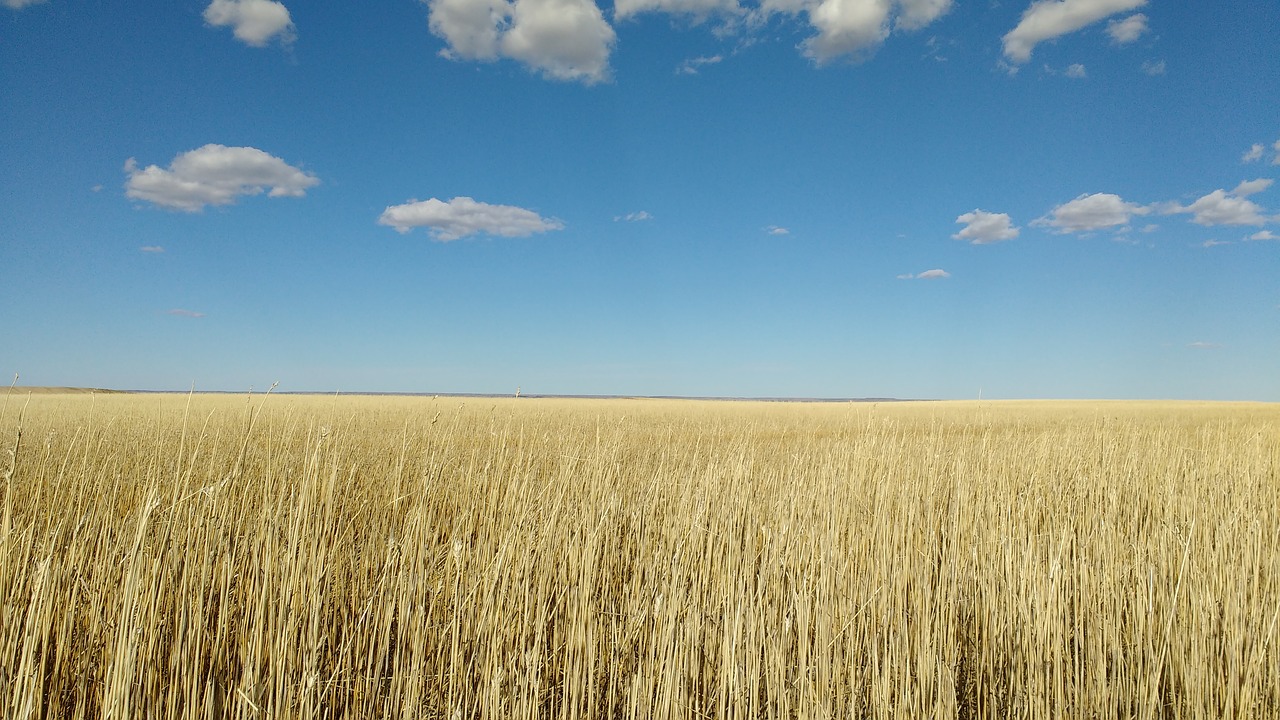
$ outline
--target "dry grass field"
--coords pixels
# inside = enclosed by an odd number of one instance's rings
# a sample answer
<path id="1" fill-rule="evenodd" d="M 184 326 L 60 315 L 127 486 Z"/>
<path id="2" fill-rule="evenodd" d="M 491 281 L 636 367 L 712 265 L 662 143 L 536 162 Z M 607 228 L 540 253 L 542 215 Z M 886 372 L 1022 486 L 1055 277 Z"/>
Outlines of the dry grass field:
<path id="1" fill-rule="evenodd" d="M 669 401 L 297 396 L 26 394 L 17 388 L 0 410 L 0 715 L 9 718 L 1222 718 L 1280 718 L 1280 406 L 1261 404 L 1034 402 L 831 404 Z"/>

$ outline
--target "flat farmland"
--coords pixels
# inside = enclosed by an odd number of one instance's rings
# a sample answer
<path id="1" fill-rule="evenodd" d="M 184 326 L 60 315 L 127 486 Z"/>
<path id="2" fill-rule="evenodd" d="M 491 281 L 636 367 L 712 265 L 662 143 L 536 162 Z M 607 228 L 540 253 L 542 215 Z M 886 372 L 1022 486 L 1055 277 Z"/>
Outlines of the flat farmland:
<path id="1" fill-rule="evenodd" d="M 25 393 L 15 388 L 0 411 L 0 708 L 11 718 L 1049 718 L 1280 717 L 1280 407 L 1273 404 L 1055 401 L 866 403 L 709 402 L 692 400 Z"/>

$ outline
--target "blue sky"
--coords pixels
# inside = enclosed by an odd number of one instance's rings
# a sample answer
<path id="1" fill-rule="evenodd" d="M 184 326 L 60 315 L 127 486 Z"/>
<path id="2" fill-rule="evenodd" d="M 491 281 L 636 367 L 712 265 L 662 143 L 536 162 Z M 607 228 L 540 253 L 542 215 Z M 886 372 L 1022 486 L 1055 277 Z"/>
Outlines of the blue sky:
<path id="1" fill-rule="evenodd" d="M 0 0 L 0 373 L 21 373 L 21 384 L 205 390 L 386 391 L 780 396 L 1167 398 L 1280 400 L 1280 110 L 1280 6 L 1274 2 L 1174 3 L 1158 0 L 614 0 L 401 0 L 373 5 L 227 0 L 131 4 L 61 0 Z"/>

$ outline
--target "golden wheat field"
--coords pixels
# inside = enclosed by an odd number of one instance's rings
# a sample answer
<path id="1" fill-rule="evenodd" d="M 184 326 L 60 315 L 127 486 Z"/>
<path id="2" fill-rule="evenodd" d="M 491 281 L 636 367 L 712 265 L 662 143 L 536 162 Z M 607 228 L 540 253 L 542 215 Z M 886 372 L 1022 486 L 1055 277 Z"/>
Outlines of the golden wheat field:
<path id="1" fill-rule="evenodd" d="M 815 403 L 319 396 L 28 394 L 15 388 L 0 411 L 0 703 L 7 718 L 1280 718 L 1280 407 L 1264 404 L 1073 402 Z"/>

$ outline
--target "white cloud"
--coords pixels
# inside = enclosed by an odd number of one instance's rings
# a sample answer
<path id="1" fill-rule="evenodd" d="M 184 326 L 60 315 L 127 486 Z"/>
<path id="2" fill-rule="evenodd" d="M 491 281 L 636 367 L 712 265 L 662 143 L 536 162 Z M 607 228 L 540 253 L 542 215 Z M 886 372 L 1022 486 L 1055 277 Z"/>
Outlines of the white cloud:
<path id="1" fill-rule="evenodd" d="M 1082 64 L 1077 63 L 1069 66 L 1064 73 L 1067 77 L 1074 78 L 1083 78 L 1087 77 L 1086 67 Z"/>
<path id="2" fill-rule="evenodd" d="M 228 147 L 216 144 L 208 144 L 202 147 L 176 156 L 167 170 L 152 164 L 141 170 L 132 157 L 126 163 L 124 169 L 129 176 L 126 186 L 127 197 L 152 203 L 164 207 L 192 212 L 200 211 L 206 205 L 230 205 L 240 196 L 260 194 L 269 187 L 268 197 L 303 197 L 307 189 L 320 183 L 317 178 L 261 150 L 250 147 Z"/>
<path id="3" fill-rule="evenodd" d="M 517 60 L 551 78 L 562 80 L 578 80 L 590 84 L 607 80 L 609 75 L 608 59 L 617 37 L 593 0 L 425 0 L 429 7 L 429 26 L 432 32 L 446 41 L 448 48 L 440 54 L 450 59 L 491 60 L 506 58 Z"/>
<path id="4" fill-rule="evenodd" d="M 1250 181 L 1243 181 L 1232 190 L 1230 194 L 1240 197 L 1246 197 L 1265 190 L 1273 184 L 1274 180 L 1267 178 L 1260 178 Z"/>
<path id="5" fill-rule="evenodd" d="M 1202 341 L 1195 341 L 1188 344 L 1187 348 L 1198 349 L 1212 349 L 1219 348 L 1222 346 L 1217 343 Z"/>
<path id="6" fill-rule="evenodd" d="M 530 210 L 513 206 L 487 204 L 462 195 L 446 202 L 433 198 L 423 201 L 411 200 L 404 204 L 387 207 L 378 220 L 379 224 L 392 227 L 401 233 L 406 233 L 416 227 L 427 227 L 435 240 L 446 242 L 477 234 L 483 234 L 507 237 L 523 237 L 552 230 L 563 230 L 564 224 L 556 219 L 547 219 Z"/>
<path id="7" fill-rule="evenodd" d="M 1257 241 L 1276 240 L 1280 240 L 1280 236 L 1268 230 L 1263 230 L 1249 236 L 1249 240 Z"/>
<path id="8" fill-rule="evenodd" d="M 1272 162 L 1273 165 L 1280 165 L 1280 140 L 1278 140 L 1274 143 L 1273 148 L 1277 153 Z"/>
<path id="9" fill-rule="evenodd" d="M 896 0 L 901 12 L 895 22 L 895 29 L 910 30 L 916 30 L 926 26 L 947 12 L 951 8 L 952 0 Z"/>
<path id="10" fill-rule="evenodd" d="M 689 15 L 700 18 L 719 12 L 734 14 L 741 10 L 736 0 L 614 0 L 614 16 L 618 21 L 636 14 L 646 12 L 662 12 L 679 15 Z"/>
<path id="11" fill-rule="evenodd" d="M 805 55 L 820 64 L 827 62 L 843 55 L 857 55 L 871 52 L 887 38 L 890 30 L 889 21 L 891 6 L 889 0 L 822 0 L 816 6 L 808 8 L 809 20 L 818 33 L 804 42 L 802 46 Z"/>
<path id="12" fill-rule="evenodd" d="M 634 212 L 624 215 L 616 216 L 613 218 L 615 222 L 623 221 L 630 222 L 638 222 L 651 220 L 653 217 L 649 212 L 641 210 L 643 211 Z"/>
<path id="13" fill-rule="evenodd" d="M 1018 25 L 1003 37 L 1004 55 L 1013 63 L 1025 63 L 1030 59 L 1033 49 L 1038 43 L 1065 35 L 1112 15 L 1134 9 L 1145 4 L 1147 0 L 1037 0 L 1024 12 Z"/>
<path id="14" fill-rule="evenodd" d="M 1091 231 L 1126 225 L 1132 216 L 1149 214 L 1150 208 L 1124 201 L 1117 195 L 1105 193 L 1094 194 L 1082 194 L 1075 199 L 1056 207 L 1047 215 L 1032 222 L 1032 225 L 1054 227 L 1059 234 Z"/>
<path id="15" fill-rule="evenodd" d="M 756 20 L 762 20 L 775 13 L 797 14 L 806 12 L 810 25 L 818 32 L 801 44 L 803 54 L 821 65 L 844 56 L 861 59 L 873 53 L 892 31 L 911 31 L 923 28 L 947 12 L 953 4 L 953 0 L 762 0 L 758 11 L 752 13 Z"/>
<path id="16" fill-rule="evenodd" d="M 164 253 L 165 249 L 161 246 L 142 246 L 138 249 L 142 252 L 147 253 L 157 254 Z"/>
<path id="17" fill-rule="evenodd" d="M 677 74 L 698 74 L 702 66 L 720 63 L 724 59 L 720 54 L 713 56 L 702 56 L 685 60 L 677 70 Z"/>
<path id="18" fill-rule="evenodd" d="M 896 276 L 897 279 L 940 279 L 949 278 L 950 274 L 946 271 L 941 269 L 930 269 L 917 274 L 905 274 Z"/>
<path id="19" fill-rule="evenodd" d="M 790 234 L 790 231 L 784 227 L 773 225 L 765 227 L 765 232 L 771 235 L 785 235 Z"/>
<path id="20" fill-rule="evenodd" d="M 165 311 L 166 314 L 175 316 L 191 318 L 201 318 L 205 317 L 205 313 L 186 309 L 176 308 Z"/>
<path id="21" fill-rule="evenodd" d="M 1021 230 L 1013 226 L 1010 216 L 1004 213 L 991 213 L 978 209 L 956 217 L 955 223 L 965 223 L 966 227 L 951 237 L 955 239 L 967 240 L 974 244 L 987 244 L 1017 238 Z"/>
<path id="22" fill-rule="evenodd" d="M 1154 61 L 1152 60 L 1143 61 L 1141 68 L 1144 73 L 1151 76 L 1164 75 L 1167 68 L 1165 60 Z"/>
<path id="23" fill-rule="evenodd" d="M 1242 156 L 1241 161 L 1245 163 L 1259 161 L 1262 157 L 1265 149 L 1263 145 L 1259 143 L 1254 143 Z"/>
<path id="24" fill-rule="evenodd" d="M 278 36 L 283 43 L 290 43 L 294 38 L 294 27 L 289 12 L 283 3 L 272 0 L 213 0 L 203 13 L 203 18 L 210 26 L 219 27 L 232 26 L 234 37 L 250 46 L 263 47 L 273 38 Z"/>
<path id="25" fill-rule="evenodd" d="M 515 0 L 511 29 L 504 33 L 501 43 L 503 54 L 520 61 L 550 77 L 561 80 L 580 80 L 590 85 L 607 79 L 609 72 L 608 59 L 617 36 L 592 0 Z"/>
<path id="26" fill-rule="evenodd" d="M 1235 244 L 1231 241 L 1222 241 L 1215 239 L 1211 239 L 1203 242 L 1201 246 L 1205 248 L 1210 248 L 1220 246 L 1222 245 Z"/>
<path id="27" fill-rule="evenodd" d="M 1108 34 L 1116 44 L 1127 44 L 1135 41 L 1148 31 L 1147 16 L 1139 13 L 1120 20 L 1114 20 L 1108 23 L 1107 30 Z"/>
<path id="28" fill-rule="evenodd" d="M 38 4 L 46 1 L 44 0 L 2 0 L 5 6 L 15 10 L 19 10 L 27 6 Z"/>
<path id="29" fill-rule="evenodd" d="M 1142 227 L 1140 231 L 1144 233 L 1150 233 L 1154 232 L 1159 229 L 1159 224 L 1147 224 Z"/>
<path id="30" fill-rule="evenodd" d="M 1203 226 L 1228 225 L 1251 225 L 1260 226 L 1266 223 L 1266 218 L 1262 216 L 1263 208 L 1244 197 L 1266 188 L 1273 182 L 1265 178 L 1253 181 L 1243 182 L 1230 192 L 1223 189 L 1218 189 L 1185 206 L 1174 203 L 1165 204 L 1160 210 L 1165 214 L 1193 214 L 1192 221 Z"/>

